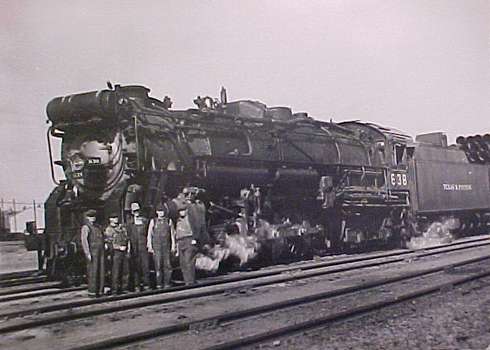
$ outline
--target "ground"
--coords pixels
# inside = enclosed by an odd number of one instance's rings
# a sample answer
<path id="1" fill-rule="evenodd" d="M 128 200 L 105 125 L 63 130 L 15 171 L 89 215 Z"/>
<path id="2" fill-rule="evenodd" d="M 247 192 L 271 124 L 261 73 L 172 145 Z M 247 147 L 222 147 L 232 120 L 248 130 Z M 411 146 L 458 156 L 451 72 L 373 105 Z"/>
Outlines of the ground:
<path id="1" fill-rule="evenodd" d="M 32 270 L 37 269 L 37 252 L 29 252 L 25 249 L 23 241 L 0 241 L 0 273 L 8 273 L 17 271 Z"/>
<path id="2" fill-rule="evenodd" d="M 393 349 L 408 350 L 418 349 L 447 350 L 473 349 L 478 350 L 490 349 L 490 279 L 486 278 L 461 287 L 390 307 L 377 312 L 368 314 L 357 318 L 304 332 L 295 336 L 269 342 L 252 348 L 267 349 L 277 348 L 281 349 L 340 350 L 389 350 Z"/>
<path id="3" fill-rule="evenodd" d="M 359 317 L 300 333 L 284 338 L 272 340 L 251 348 L 258 349 L 308 349 L 312 350 L 329 349 L 339 350 L 364 349 L 368 350 L 409 349 L 434 349 L 438 350 L 475 349 L 490 349 L 490 277 L 466 285 L 401 304 Z M 36 252 L 27 252 L 20 241 L 0 242 L 0 273 L 36 269 Z M 100 325 L 102 329 L 118 322 L 114 319 L 107 323 L 108 317 L 98 317 L 105 322 Z M 94 323 L 97 319 L 85 319 L 74 323 L 79 330 L 82 323 Z M 161 348 L 161 343 L 149 342 L 147 348 Z M 239 298 L 243 301 L 244 295 L 232 295 L 228 299 Z M 299 292 L 304 282 L 298 280 L 296 288 Z M 166 313 L 170 317 L 172 307 L 166 306 Z M 145 317 L 151 318 L 151 313 L 145 313 Z M 314 285 L 311 280 L 305 287 Z M 259 292 L 251 290 L 252 295 Z M 207 305 L 201 305 L 201 311 Z M 161 310 L 156 310 L 161 317 Z M 138 349 L 141 344 L 133 347 Z M 134 314 L 136 318 L 142 316 Z"/>

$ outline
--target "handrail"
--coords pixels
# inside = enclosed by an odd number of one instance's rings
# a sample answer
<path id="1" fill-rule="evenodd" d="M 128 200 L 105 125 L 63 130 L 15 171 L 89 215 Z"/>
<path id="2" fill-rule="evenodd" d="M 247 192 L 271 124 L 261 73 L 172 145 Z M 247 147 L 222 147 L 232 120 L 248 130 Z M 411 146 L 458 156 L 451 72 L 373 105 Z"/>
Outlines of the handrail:
<path id="1" fill-rule="evenodd" d="M 47 139 L 48 149 L 50 164 L 51 176 L 53 181 L 56 185 L 60 185 L 61 182 L 56 179 L 53 163 L 52 149 L 51 144 L 50 135 L 51 135 L 53 130 L 53 126 L 52 126 L 48 128 L 47 135 Z"/>

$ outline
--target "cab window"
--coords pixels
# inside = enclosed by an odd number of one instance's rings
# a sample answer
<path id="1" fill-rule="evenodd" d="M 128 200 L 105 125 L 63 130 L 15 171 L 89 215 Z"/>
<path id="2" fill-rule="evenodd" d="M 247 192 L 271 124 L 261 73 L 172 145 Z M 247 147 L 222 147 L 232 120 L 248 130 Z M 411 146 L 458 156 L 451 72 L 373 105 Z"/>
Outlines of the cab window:
<path id="1" fill-rule="evenodd" d="M 249 140 L 245 133 L 238 132 L 234 132 L 220 133 L 217 132 L 210 135 L 211 150 L 213 155 L 220 156 L 247 156 L 251 154 L 251 148 Z"/>
<path id="2" fill-rule="evenodd" d="M 394 147 L 394 153 L 393 151 L 394 159 L 394 165 L 400 165 L 405 163 L 405 157 L 406 145 L 399 144 L 395 144 Z"/>

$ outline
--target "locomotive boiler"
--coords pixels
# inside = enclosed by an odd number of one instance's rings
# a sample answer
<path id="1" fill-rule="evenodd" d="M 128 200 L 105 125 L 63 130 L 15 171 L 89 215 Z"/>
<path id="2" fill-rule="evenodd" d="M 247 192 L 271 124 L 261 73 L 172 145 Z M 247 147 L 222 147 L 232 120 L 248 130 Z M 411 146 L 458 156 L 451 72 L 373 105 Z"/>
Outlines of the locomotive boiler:
<path id="1" fill-rule="evenodd" d="M 407 145 L 413 139 L 396 130 L 357 121 L 338 123 L 321 121 L 310 117 L 305 113 L 293 113 L 289 107 L 269 107 L 260 102 L 248 100 L 227 101 L 226 90 L 222 90 L 220 100 L 206 97 L 195 99 L 196 109 L 172 110 L 170 99 L 159 100 L 149 96 L 149 89 L 142 86 L 116 86 L 109 89 L 54 98 L 47 106 L 47 114 L 51 125 L 48 131 L 49 146 L 53 137 L 61 139 L 61 160 L 53 160 L 50 145 L 50 154 L 53 179 L 57 184 L 45 204 L 45 235 L 48 242 L 49 271 L 52 276 L 63 272 L 67 258 L 75 256 L 80 249 L 80 229 L 82 213 L 89 208 L 96 208 L 103 223 L 110 212 L 118 211 L 124 221 L 132 202 L 139 202 L 149 216 L 158 202 L 173 199 L 185 186 L 199 188 L 200 195 L 207 208 L 207 225 L 212 238 L 218 235 L 237 217 L 245 217 L 245 234 L 254 236 L 266 246 L 280 245 L 281 249 L 270 249 L 271 254 L 281 256 L 284 252 L 300 256 L 310 255 L 316 251 L 368 244 L 372 242 L 393 243 L 410 234 L 407 222 L 409 203 L 409 178 L 407 158 Z M 62 167 L 66 179 L 56 181 L 54 165 Z"/>

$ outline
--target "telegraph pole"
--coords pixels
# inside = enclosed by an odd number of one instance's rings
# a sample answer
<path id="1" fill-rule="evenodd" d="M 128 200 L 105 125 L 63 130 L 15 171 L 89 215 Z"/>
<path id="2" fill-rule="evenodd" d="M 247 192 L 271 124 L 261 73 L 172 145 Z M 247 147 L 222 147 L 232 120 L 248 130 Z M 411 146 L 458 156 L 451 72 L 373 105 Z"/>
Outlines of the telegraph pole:
<path id="1" fill-rule="evenodd" d="M 5 221 L 6 215 L 5 217 L 4 206 L 4 200 L 2 197 L 0 200 L 0 233 L 2 233 L 4 229 L 6 233 L 6 226 L 7 226 Z"/>
<path id="2" fill-rule="evenodd" d="M 15 199 L 12 200 L 13 208 L 14 225 L 14 230 L 16 234 L 17 232 L 17 223 L 16 214 L 17 216 L 16 209 L 16 204 Z"/>
<path id="3" fill-rule="evenodd" d="M 37 201 L 33 200 L 33 207 L 34 217 L 35 227 L 37 230 L 37 219 L 36 206 L 36 202 Z"/>

